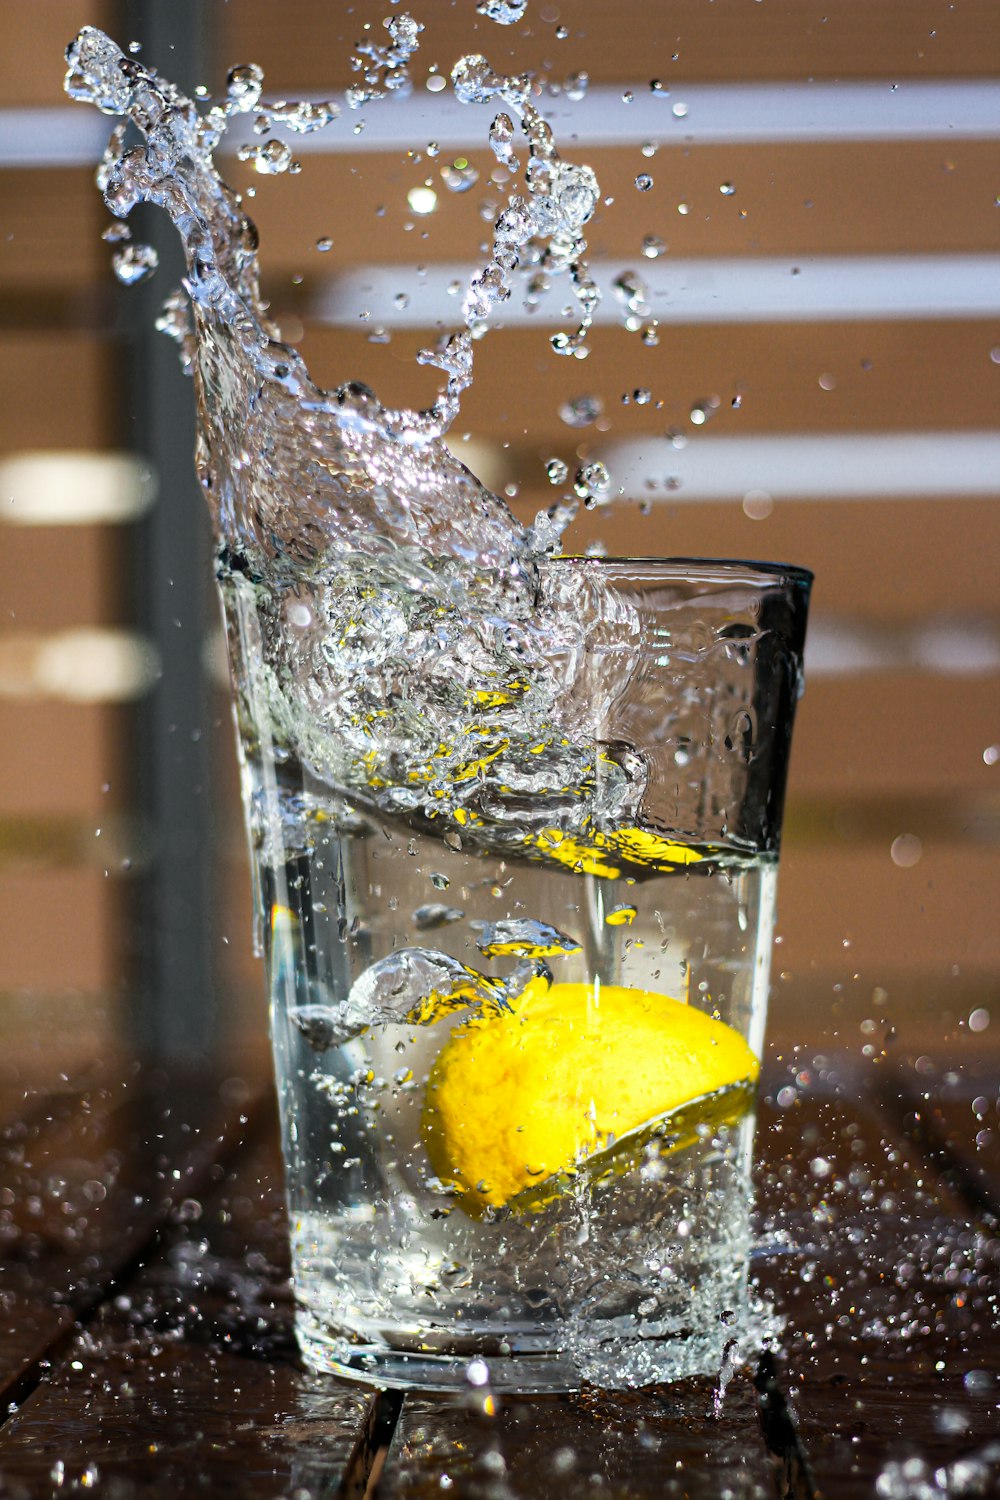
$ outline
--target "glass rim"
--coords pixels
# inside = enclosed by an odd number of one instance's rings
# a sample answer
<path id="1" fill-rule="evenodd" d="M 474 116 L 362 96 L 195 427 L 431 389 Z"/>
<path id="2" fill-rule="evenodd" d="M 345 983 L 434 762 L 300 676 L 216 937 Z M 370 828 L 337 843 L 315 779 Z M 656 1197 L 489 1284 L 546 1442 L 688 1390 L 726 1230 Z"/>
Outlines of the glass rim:
<path id="1" fill-rule="evenodd" d="M 811 570 L 800 565 L 752 559 L 638 555 L 594 556 L 570 553 L 556 555 L 547 560 L 551 563 L 592 564 L 602 567 L 610 566 L 653 567 L 694 576 L 708 577 L 713 573 L 724 573 L 728 576 L 735 576 L 739 573 L 771 579 L 781 579 L 798 585 L 812 585 L 815 575 Z"/>

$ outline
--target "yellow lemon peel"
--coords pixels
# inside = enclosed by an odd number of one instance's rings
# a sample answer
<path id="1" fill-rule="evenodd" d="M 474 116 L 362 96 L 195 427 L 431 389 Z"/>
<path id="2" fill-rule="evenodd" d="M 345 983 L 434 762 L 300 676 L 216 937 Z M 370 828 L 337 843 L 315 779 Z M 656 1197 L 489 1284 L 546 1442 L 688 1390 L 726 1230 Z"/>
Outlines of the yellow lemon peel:
<path id="1" fill-rule="evenodd" d="M 624 1137 L 682 1111 L 682 1128 L 670 1134 L 676 1146 L 692 1141 L 696 1122 L 736 1118 L 747 1110 L 760 1065 L 743 1037 L 731 1027 L 676 999 L 633 988 L 539 983 L 530 984 L 512 1014 L 477 1017 L 457 1027 L 439 1053 L 428 1078 L 422 1124 L 424 1143 L 436 1176 L 456 1189 L 463 1207 L 474 1216 L 491 1207 L 537 1207 L 555 1194 L 560 1174 L 572 1174 L 584 1161 L 608 1150 Z"/>

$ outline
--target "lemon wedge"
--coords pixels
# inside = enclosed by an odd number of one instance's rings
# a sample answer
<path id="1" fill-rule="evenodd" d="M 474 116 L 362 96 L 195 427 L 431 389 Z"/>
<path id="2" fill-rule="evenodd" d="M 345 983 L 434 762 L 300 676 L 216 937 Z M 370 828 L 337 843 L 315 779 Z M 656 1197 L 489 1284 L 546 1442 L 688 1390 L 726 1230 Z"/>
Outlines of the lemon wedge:
<path id="1" fill-rule="evenodd" d="M 573 1173 L 587 1159 L 611 1150 L 620 1139 L 681 1111 L 684 1128 L 669 1133 L 676 1146 L 692 1141 L 696 1122 L 736 1118 L 748 1109 L 760 1064 L 742 1036 L 733 1028 L 674 998 L 632 988 L 534 982 L 527 988 L 513 1013 L 478 1017 L 457 1027 L 439 1053 L 428 1076 L 422 1124 L 425 1147 L 437 1177 L 457 1190 L 463 1207 L 476 1217 L 488 1207 L 533 1207 L 555 1196 L 560 1174 Z"/>

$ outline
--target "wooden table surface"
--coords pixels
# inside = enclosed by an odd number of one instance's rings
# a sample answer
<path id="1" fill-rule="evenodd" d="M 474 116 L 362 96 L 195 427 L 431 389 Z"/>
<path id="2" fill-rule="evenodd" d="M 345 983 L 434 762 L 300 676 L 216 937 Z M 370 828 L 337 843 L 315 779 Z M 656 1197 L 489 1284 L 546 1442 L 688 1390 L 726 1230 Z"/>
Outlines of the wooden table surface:
<path id="1" fill-rule="evenodd" d="M 565 1397 L 507 1398 L 493 1418 L 465 1399 L 374 1393 L 303 1372 L 295 1353 L 274 1101 L 270 1091 L 232 1078 L 221 1084 L 133 1065 L 101 1072 L 46 1093 L 10 1089 L 0 1139 L 0 1498 L 69 1494 L 287 1497 L 561 1497 L 883 1497 L 918 1500 L 939 1495 L 1000 1495 L 1000 1129 L 997 1112 L 1000 1071 L 985 1057 L 955 1069 L 928 1059 L 871 1067 L 863 1081 L 843 1056 L 810 1056 L 772 1066 L 759 1110 L 756 1281 L 785 1323 L 774 1350 L 734 1375 L 721 1398 L 714 1382 L 696 1380 L 624 1394 L 591 1390 Z"/>

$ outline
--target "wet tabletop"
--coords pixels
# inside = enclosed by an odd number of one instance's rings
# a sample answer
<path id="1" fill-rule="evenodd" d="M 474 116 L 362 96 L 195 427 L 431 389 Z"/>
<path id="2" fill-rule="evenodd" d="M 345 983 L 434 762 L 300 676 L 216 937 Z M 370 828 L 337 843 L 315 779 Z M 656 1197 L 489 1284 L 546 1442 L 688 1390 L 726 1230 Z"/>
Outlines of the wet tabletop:
<path id="1" fill-rule="evenodd" d="M 773 1064 L 759 1113 L 756 1281 L 785 1323 L 773 1348 L 722 1383 L 699 1379 L 637 1392 L 490 1400 L 471 1388 L 467 1399 L 376 1393 L 303 1372 L 295 1353 L 274 1101 L 266 1084 L 118 1064 L 51 1092 L 7 1090 L 0 1144 L 0 1497 L 67 1494 L 415 1497 L 445 1495 L 504 1500 L 525 1496 L 677 1497 L 875 1496 L 899 1499 L 1000 1494 L 1000 1165 L 997 1058 L 885 1062 L 862 1075 L 833 1053 L 808 1066 Z"/>

